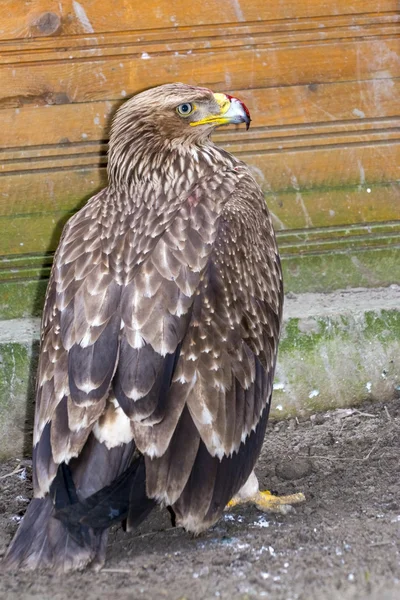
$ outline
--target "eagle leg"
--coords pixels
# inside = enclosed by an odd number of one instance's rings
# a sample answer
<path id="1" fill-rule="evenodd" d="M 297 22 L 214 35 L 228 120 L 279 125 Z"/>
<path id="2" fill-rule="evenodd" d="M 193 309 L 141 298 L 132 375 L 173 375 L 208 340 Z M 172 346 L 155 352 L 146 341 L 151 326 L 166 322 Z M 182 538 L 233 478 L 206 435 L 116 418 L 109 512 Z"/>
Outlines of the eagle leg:
<path id="1" fill-rule="evenodd" d="M 286 514 L 293 510 L 292 505 L 305 501 L 305 497 L 303 493 L 297 493 L 285 496 L 277 496 L 268 491 L 260 491 L 257 477 L 253 471 L 244 486 L 239 491 L 237 495 L 233 497 L 227 505 L 225 510 L 230 509 L 238 505 L 249 503 L 255 504 L 258 508 L 264 512 L 272 512 Z"/>

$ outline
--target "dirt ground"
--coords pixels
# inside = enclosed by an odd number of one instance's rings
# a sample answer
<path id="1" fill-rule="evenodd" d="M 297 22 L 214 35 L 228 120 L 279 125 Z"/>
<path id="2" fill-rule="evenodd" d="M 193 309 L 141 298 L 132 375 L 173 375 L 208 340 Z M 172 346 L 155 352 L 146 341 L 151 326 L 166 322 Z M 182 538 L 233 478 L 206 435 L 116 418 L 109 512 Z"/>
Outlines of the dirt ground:
<path id="1" fill-rule="evenodd" d="M 400 427 L 400 399 L 387 405 L 367 404 L 357 409 L 346 409 L 320 414 L 299 422 L 294 420 L 270 424 L 257 471 L 263 489 L 270 489 L 282 495 L 302 490 L 308 499 L 288 515 L 263 514 L 251 506 L 239 507 L 228 512 L 214 528 L 198 538 L 193 538 L 180 529 L 172 528 L 167 511 L 155 511 L 133 535 L 124 534 L 118 527 L 111 533 L 106 566 L 100 573 L 84 572 L 57 577 L 49 573 L 6 573 L 0 578 L 0 598 L 20 600 L 28 598 L 90 600 L 105 598 L 116 600 L 156 599 L 189 600 L 266 598 L 276 600 L 400 600 L 400 490 L 399 467 Z M 4 551 L 24 512 L 31 489 L 29 461 L 20 462 L 15 459 L 0 466 L 0 555 Z"/>

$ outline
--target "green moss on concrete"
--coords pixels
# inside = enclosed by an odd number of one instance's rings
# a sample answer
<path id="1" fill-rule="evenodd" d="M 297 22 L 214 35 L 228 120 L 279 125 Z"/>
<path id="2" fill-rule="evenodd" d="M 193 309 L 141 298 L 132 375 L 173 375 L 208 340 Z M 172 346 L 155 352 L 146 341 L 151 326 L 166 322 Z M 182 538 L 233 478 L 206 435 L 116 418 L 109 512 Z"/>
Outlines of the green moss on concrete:
<path id="1" fill-rule="evenodd" d="M 310 318 L 306 319 L 292 318 L 285 324 L 279 350 L 281 354 L 299 351 L 308 353 L 314 352 L 321 342 L 335 339 L 339 334 L 342 339 L 348 339 L 350 334 L 349 329 L 349 319 L 340 315 L 337 319 L 331 318 Z"/>
<path id="2" fill-rule="evenodd" d="M 0 319 L 9 319 L 29 317 L 37 317 L 41 315 L 48 281 L 46 278 L 41 280 L 13 281 L 0 283 Z"/>
<path id="3" fill-rule="evenodd" d="M 302 319 L 290 319 L 285 325 L 281 340 L 274 388 L 272 414 L 274 418 L 286 418 L 349 405 L 356 405 L 364 400 L 376 398 L 389 400 L 395 397 L 400 384 L 400 312 L 396 310 L 384 310 L 361 313 Z"/>
<path id="4" fill-rule="evenodd" d="M 25 451 L 29 454 L 31 449 L 31 433 L 33 421 L 33 399 L 34 381 L 37 365 L 38 343 L 25 344 L 13 343 L 0 344 L 0 459 L 6 458 L 16 453 L 20 454 Z"/>
<path id="5" fill-rule="evenodd" d="M 370 339 L 377 339 L 383 342 L 387 342 L 389 340 L 400 340 L 400 297 L 399 299 L 399 311 L 392 311 L 382 310 L 379 314 L 374 311 L 369 311 L 365 313 L 365 327 L 364 329 L 366 337 Z"/>

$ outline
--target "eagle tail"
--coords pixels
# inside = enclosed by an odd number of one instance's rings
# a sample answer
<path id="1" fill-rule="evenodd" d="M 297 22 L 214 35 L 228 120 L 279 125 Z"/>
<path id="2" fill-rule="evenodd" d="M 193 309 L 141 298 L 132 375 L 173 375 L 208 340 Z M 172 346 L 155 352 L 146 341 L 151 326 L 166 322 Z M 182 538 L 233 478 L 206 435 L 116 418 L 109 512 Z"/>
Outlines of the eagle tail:
<path id="1" fill-rule="evenodd" d="M 77 503 L 69 504 L 56 512 L 55 516 L 73 531 L 77 528 L 105 529 L 118 522 L 126 522 L 126 529 L 130 530 L 142 522 L 155 506 L 155 501 L 146 495 L 146 474 L 144 457 L 140 455 L 135 457 L 131 465 L 108 485 L 103 487 L 95 493 Z"/>
<path id="2" fill-rule="evenodd" d="M 94 530 L 87 527 L 74 527 L 64 523 L 54 517 L 55 513 L 55 507 L 51 495 L 44 498 L 34 498 L 29 505 L 26 513 L 3 561 L 2 568 L 6 570 L 21 569 L 25 570 L 42 569 L 50 569 L 54 572 L 61 573 L 73 570 L 79 570 L 89 565 L 95 568 L 100 568 L 104 562 L 108 530 Z"/>
<path id="3" fill-rule="evenodd" d="M 97 570 L 104 564 L 108 532 L 108 528 L 115 523 L 124 521 L 128 530 L 138 525 L 155 506 L 155 501 L 146 496 L 146 473 L 144 457 L 137 452 L 133 443 L 109 449 L 91 434 L 80 456 L 70 462 L 60 464 L 47 496 L 32 500 L 2 563 L 2 568 L 6 570 L 23 569 L 49 569 L 59 573 L 81 569 L 88 566 Z"/>

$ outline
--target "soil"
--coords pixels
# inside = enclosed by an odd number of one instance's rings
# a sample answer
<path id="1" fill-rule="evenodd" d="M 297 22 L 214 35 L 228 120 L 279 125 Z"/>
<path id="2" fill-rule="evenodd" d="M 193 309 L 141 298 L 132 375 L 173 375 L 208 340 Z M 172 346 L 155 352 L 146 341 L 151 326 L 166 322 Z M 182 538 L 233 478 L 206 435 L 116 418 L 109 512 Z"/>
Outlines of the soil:
<path id="1" fill-rule="evenodd" d="M 253 505 L 240 506 L 226 513 L 216 526 L 200 537 L 193 538 L 181 529 L 172 528 L 167 510 L 156 510 L 134 534 L 127 535 L 118 527 L 111 532 L 106 565 L 100 573 L 86 572 L 55 576 L 51 573 L 5 573 L 0 580 L 0 598 L 20 600 L 28 598 L 90 600 L 105 598 L 116 600 L 156 599 L 189 600 L 266 598 L 276 600 L 400 600 L 400 480 L 399 476 L 400 404 L 398 400 L 385 406 L 379 403 L 363 405 L 357 409 L 343 409 L 315 415 L 304 421 L 291 420 L 270 424 L 257 470 L 262 488 L 284 495 L 299 491 L 305 492 L 306 502 L 287 515 L 260 513 Z M 19 461 L 15 459 L 0 466 L 0 554 L 4 551 L 24 512 L 31 489 L 29 461 Z"/>

